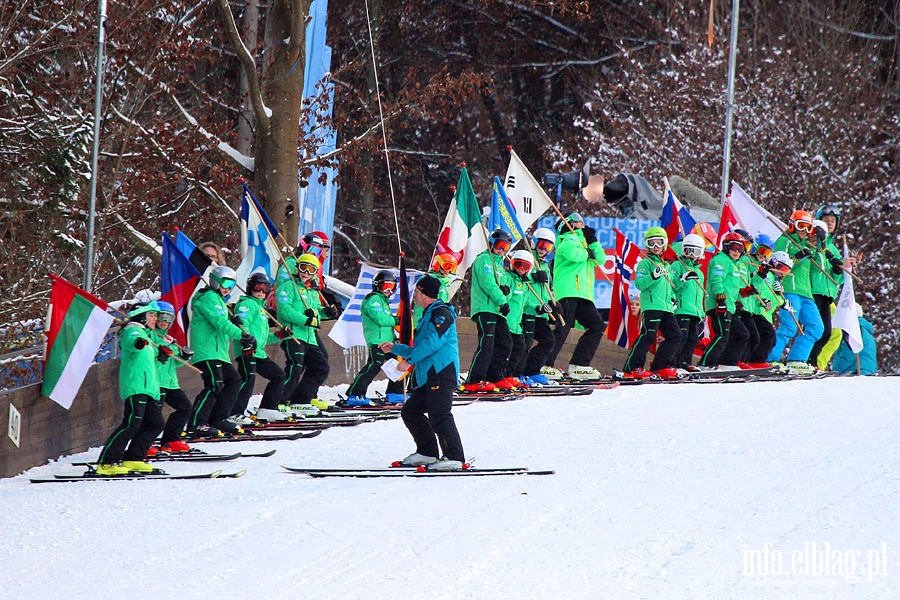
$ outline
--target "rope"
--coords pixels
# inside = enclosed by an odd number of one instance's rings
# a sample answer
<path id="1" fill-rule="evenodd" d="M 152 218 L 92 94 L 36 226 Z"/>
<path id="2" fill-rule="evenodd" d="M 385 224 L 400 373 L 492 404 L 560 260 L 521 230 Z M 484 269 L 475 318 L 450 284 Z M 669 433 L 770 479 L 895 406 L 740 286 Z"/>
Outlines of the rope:
<path id="1" fill-rule="evenodd" d="M 387 143 L 385 123 L 381 98 L 373 35 L 368 0 L 366 0 L 365 4 L 367 24 L 372 59 L 372 63 L 380 121 L 381 126 L 387 172 L 391 197 L 393 215 L 398 245 L 399 255 L 403 254 L 402 244 L 400 236 L 399 223 L 396 202 L 392 180 L 392 176 Z"/>

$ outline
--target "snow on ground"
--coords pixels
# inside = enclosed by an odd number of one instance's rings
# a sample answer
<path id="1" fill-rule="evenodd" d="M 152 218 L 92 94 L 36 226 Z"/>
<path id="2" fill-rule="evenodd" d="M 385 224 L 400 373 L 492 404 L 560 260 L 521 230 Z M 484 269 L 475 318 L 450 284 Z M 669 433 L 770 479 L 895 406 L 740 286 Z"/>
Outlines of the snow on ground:
<path id="1" fill-rule="evenodd" d="M 274 458 L 244 458 L 213 467 L 249 472 L 239 480 L 30 484 L 27 478 L 80 471 L 70 462 L 96 458 L 96 450 L 67 458 L 0 482 L 0 502 L 5 509 L 0 525 L 0 595 L 6 599 L 313 598 L 321 599 L 602 598 L 896 598 L 900 592 L 900 476 L 898 378 L 837 378 L 802 382 L 625 386 L 572 398 L 534 397 L 510 403 L 480 402 L 454 410 L 466 449 L 479 466 L 524 466 L 556 469 L 556 475 L 418 479 L 313 479 L 281 470 L 280 466 L 384 466 L 412 451 L 411 440 L 399 419 L 331 429 L 310 440 L 207 445 L 207 450 L 256 451 L 277 447 Z M 210 463 L 164 464 L 172 472 L 210 471 Z"/>

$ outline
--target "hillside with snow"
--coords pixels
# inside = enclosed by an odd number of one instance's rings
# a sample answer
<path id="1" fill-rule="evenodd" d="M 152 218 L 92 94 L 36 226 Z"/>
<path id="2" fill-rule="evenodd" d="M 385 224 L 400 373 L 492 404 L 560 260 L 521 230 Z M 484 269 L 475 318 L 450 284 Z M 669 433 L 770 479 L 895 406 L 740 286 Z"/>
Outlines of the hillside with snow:
<path id="1" fill-rule="evenodd" d="M 280 466 L 381 467 L 413 450 L 412 442 L 399 419 L 331 429 L 311 440 L 207 445 L 206 449 L 255 452 L 276 447 L 276 456 L 217 463 L 162 463 L 172 473 L 248 470 L 240 480 L 97 482 L 31 485 L 28 478 L 80 472 L 71 462 L 96 459 L 96 450 L 69 457 L 0 482 L 0 501 L 6 509 L 0 523 L 0 550 L 7 564 L 0 574 L 2 596 L 11 599 L 305 598 L 336 599 L 445 598 L 895 598 L 900 592 L 900 534 L 897 378 L 877 377 L 765 383 L 622 386 L 579 397 L 532 397 L 509 403 L 480 402 L 454 409 L 466 451 L 478 467 L 519 466 L 555 469 L 556 475 L 417 479 L 316 479 L 284 471 Z"/>

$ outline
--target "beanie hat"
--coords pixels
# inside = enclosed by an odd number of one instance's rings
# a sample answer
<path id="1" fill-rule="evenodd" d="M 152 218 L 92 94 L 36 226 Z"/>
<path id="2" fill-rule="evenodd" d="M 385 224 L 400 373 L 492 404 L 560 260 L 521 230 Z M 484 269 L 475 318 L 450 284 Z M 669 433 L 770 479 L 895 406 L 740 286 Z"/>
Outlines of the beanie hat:
<path id="1" fill-rule="evenodd" d="M 441 285 L 440 281 L 436 278 L 429 275 L 425 275 L 418 280 L 416 287 L 421 293 L 430 298 L 437 299 L 440 291 Z"/>

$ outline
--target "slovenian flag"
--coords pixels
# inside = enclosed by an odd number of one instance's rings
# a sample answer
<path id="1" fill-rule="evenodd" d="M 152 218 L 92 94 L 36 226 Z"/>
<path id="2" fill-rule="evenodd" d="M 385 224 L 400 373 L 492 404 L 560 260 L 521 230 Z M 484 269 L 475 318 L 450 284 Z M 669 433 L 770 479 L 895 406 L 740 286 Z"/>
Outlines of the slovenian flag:
<path id="1" fill-rule="evenodd" d="M 103 341 L 105 334 L 114 320 L 113 315 L 107 313 L 107 303 L 63 279 L 51 274 L 52 283 L 49 312 L 45 329 L 44 372 L 41 392 L 65 408 L 69 409 Z"/>

